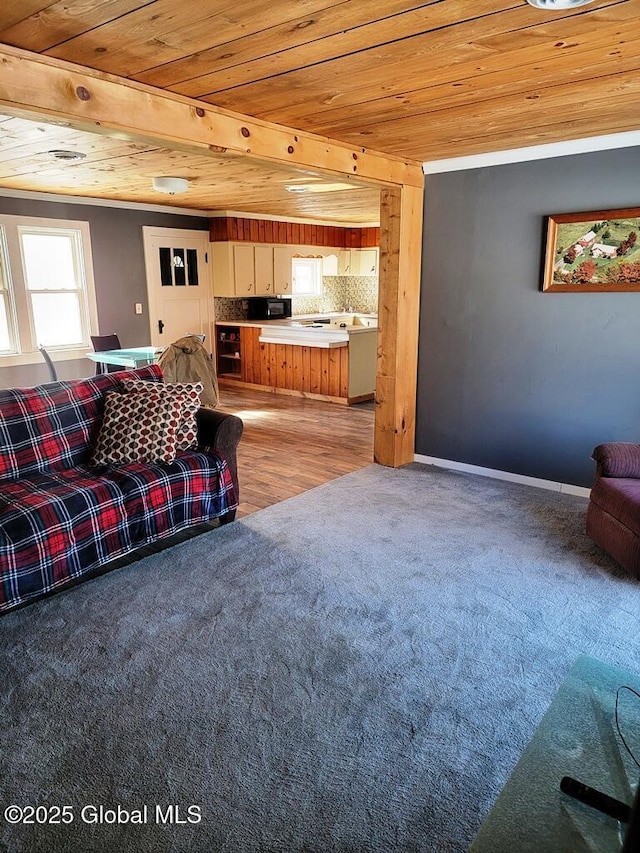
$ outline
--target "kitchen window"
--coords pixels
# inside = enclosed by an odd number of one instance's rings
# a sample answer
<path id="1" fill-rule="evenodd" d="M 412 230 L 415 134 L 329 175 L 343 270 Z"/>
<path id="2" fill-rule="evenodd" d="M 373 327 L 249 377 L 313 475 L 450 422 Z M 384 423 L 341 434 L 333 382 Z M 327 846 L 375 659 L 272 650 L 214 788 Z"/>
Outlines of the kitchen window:
<path id="1" fill-rule="evenodd" d="M 94 288 L 88 223 L 59 220 L 46 220 L 21 217 L 0 216 L 0 363 L 6 366 L 40 361 L 41 357 L 37 350 L 39 345 L 56 352 L 58 359 L 81 358 L 90 347 L 90 334 L 97 326 Z"/>
<path id="2" fill-rule="evenodd" d="M 292 262 L 292 295 L 320 295 L 322 292 L 322 266 L 323 262 L 322 258 L 293 257 Z"/>

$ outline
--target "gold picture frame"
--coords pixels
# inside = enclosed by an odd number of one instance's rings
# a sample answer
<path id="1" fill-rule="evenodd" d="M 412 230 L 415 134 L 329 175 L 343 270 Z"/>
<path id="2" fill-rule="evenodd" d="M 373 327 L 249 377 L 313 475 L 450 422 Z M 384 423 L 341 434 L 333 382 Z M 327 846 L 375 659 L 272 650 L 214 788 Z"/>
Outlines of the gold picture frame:
<path id="1" fill-rule="evenodd" d="M 542 287 L 543 292 L 611 292 L 640 291 L 640 208 L 626 208 L 613 210 L 551 215 L 547 217 L 547 229 L 544 273 Z"/>

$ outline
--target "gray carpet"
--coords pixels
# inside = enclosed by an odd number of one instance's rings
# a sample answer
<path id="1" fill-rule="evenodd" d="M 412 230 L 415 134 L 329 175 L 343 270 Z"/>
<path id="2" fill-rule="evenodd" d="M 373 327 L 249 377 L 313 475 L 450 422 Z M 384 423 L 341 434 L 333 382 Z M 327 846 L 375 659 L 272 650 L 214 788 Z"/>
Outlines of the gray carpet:
<path id="1" fill-rule="evenodd" d="M 0 820 L 0 844 L 8 851 L 149 851 L 369 853 L 465 850 L 576 656 L 584 653 L 632 671 L 640 670 L 640 584 L 628 580 L 583 534 L 586 500 L 415 465 L 396 471 L 373 466 L 0 619 L 2 689 L 1 804 L 72 805 L 72 825 L 12 827 Z M 146 825 L 98 825 L 81 821 L 83 805 L 134 810 L 149 806 Z M 155 804 L 179 806 L 179 820 L 189 821 L 188 806 L 200 807 L 201 823 L 156 824 Z"/>

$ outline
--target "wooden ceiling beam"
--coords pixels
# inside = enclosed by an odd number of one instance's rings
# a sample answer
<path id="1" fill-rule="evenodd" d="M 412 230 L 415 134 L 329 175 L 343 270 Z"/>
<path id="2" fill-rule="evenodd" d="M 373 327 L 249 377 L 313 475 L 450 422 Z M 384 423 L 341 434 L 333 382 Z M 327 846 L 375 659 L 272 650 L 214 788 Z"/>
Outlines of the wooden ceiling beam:
<path id="1" fill-rule="evenodd" d="M 49 121 L 78 129 L 122 137 L 136 142 L 151 143 L 203 152 L 241 156 L 263 162 L 283 164 L 304 171 L 348 178 L 359 184 L 423 186 L 423 175 L 418 162 L 382 154 L 256 119 L 127 80 L 0 44 L 0 107 L 4 113 L 39 120 L 46 116 Z"/>

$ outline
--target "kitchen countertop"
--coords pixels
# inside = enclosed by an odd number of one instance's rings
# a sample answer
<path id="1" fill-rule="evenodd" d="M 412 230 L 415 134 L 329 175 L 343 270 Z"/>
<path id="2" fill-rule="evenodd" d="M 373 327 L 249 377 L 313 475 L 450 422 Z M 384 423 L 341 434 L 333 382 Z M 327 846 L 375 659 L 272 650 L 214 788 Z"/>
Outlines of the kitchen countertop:
<path id="1" fill-rule="evenodd" d="M 236 326 L 257 327 L 261 329 L 260 342 L 277 343 L 328 348 L 347 346 L 351 337 L 377 331 L 377 315 L 360 312 L 328 312 L 297 316 L 284 319 L 261 321 L 246 320 L 234 321 L 216 321 L 216 326 Z M 342 317 L 350 317 L 355 316 L 375 322 L 376 326 L 360 325 L 348 325 L 340 326 L 339 322 Z M 321 318 L 330 318 L 331 324 L 310 325 L 309 322 Z"/>
<path id="2" fill-rule="evenodd" d="M 324 318 L 328 318 L 336 320 L 343 316 L 356 316 L 370 319 L 377 322 L 377 314 L 353 311 L 354 312 L 331 312 L 297 315 L 288 318 L 269 320 L 216 320 L 215 326 L 262 327 L 268 328 L 274 326 L 297 327 L 297 323 Z M 368 327 L 362 327 L 356 326 L 355 329 L 361 328 L 365 329 Z"/>

